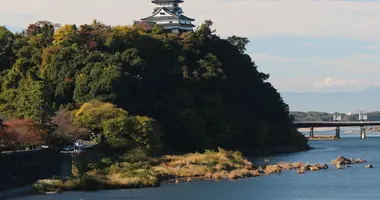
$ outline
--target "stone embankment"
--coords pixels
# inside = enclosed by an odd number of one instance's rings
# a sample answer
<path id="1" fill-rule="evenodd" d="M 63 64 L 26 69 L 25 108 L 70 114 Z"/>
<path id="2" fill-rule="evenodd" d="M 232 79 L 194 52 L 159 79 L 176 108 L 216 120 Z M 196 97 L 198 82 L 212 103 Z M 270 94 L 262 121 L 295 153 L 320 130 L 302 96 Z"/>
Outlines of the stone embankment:
<path id="1" fill-rule="evenodd" d="M 340 138 L 338 138 L 335 136 L 321 136 L 317 135 L 313 137 L 309 137 L 307 136 L 305 137 L 309 140 L 340 140 Z"/>

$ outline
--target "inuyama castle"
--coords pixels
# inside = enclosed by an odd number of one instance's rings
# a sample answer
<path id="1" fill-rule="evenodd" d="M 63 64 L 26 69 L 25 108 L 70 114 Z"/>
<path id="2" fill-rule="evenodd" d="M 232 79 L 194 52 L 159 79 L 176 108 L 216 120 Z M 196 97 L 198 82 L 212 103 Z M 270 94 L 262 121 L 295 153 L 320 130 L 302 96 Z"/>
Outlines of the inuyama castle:
<path id="1" fill-rule="evenodd" d="M 175 33 L 181 33 L 185 31 L 192 31 L 195 26 L 191 23 L 195 20 L 186 16 L 185 16 L 183 11 L 179 4 L 184 2 L 181 0 L 153 0 L 152 3 L 156 4 L 152 15 L 148 17 L 142 18 L 141 21 L 135 21 L 135 24 L 144 24 L 151 28 L 156 24 L 162 26 L 166 30 Z"/>

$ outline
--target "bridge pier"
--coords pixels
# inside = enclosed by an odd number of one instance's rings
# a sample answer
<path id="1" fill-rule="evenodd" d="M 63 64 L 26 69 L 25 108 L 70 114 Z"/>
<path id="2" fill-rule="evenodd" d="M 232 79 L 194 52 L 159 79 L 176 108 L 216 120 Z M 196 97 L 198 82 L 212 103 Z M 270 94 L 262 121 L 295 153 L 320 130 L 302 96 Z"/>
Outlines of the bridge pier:
<path id="1" fill-rule="evenodd" d="M 310 130 L 309 136 L 310 138 L 314 138 L 314 127 L 311 127 Z"/>
<path id="2" fill-rule="evenodd" d="M 336 127 L 335 131 L 336 129 L 335 137 L 338 139 L 340 139 L 340 127 L 338 127 L 340 126 Z"/>
<path id="3" fill-rule="evenodd" d="M 366 133 L 367 127 L 365 126 L 361 126 L 360 129 L 361 138 L 364 139 L 366 139 Z"/>

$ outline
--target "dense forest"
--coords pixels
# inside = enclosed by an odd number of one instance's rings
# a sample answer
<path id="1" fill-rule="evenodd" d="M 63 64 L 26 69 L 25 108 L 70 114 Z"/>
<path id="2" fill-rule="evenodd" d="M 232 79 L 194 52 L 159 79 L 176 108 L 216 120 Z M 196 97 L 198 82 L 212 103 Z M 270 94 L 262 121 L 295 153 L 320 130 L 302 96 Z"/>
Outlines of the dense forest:
<path id="1" fill-rule="evenodd" d="M 355 114 L 349 115 L 342 113 L 334 113 L 320 112 L 312 111 L 306 112 L 294 111 L 289 112 L 294 119 L 294 121 L 333 121 L 333 117 L 334 115 L 342 117 L 342 121 L 358 121 L 359 119 L 359 114 Z M 368 120 L 373 121 L 379 121 L 380 119 L 380 112 L 376 111 L 377 112 L 372 112 L 366 113 Z"/>
<path id="2" fill-rule="evenodd" d="M 13 33 L 4 27 L 0 27 L 0 113 L 6 120 L 29 119 L 28 123 L 49 124 L 55 125 L 52 132 L 79 132 L 87 130 L 104 134 L 109 144 L 118 146 L 121 141 L 125 144 L 132 140 L 149 146 L 149 139 L 154 138 L 164 152 L 179 152 L 200 151 L 219 147 L 241 150 L 256 149 L 283 146 L 291 146 L 300 149 L 307 148 L 307 141 L 296 130 L 292 123 L 288 108 L 275 88 L 267 81 L 269 75 L 258 71 L 256 65 L 244 51 L 249 39 L 235 36 L 223 39 L 216 35 L 211 21 L 207 21 L 192 32 L 186 32 L 179 35 L 168 33 L 158 26 L 149 31 L 143 26 L 111 26 L 95 21 L 91 24 L 77 25 L 59 25 L 44 20 L 28 26 L 26 30 L 20 33 Z M 71 111 L 77 113 L 72 116 Z M 142 137 L 138 134 L 147 134 Z"/>

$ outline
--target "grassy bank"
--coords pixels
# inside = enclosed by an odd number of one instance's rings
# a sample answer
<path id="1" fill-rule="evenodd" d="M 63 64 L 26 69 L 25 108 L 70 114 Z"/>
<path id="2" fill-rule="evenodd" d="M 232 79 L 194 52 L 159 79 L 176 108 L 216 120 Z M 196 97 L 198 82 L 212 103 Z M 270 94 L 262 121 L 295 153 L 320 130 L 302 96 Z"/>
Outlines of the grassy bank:
<path id="1" fill-rule="evenodd" d="M 330 168 L 325 164 L 312 164 L 297 162 L 293 163 L 283 162 L 261 166 L 255 166 L 238 152 L 220 149 L 217 151 L 207 151 L 203 154 L 197 153 L 173 156 L 169 155 L 157 158 L 153 158 L 146 156 L 140 152 L 125 155 L 117 162 L 109 165 L 105 165 L 108 161 L 103 160 L 97 167 L 92 166 L 93 169 L 74 177 L 58 179 L 41 180 L 34 184 L 34 188 L 39 192 L 57 192 L 75 190 L 96 190 L 137 188 L 148 187 L 159 187 L 162 180 L 172 180 L 177 183 L 181 181 L 191 182 L 193 178 L 210 179 L 235 179 L 268 175 L 280 173 L 284 170 L 296 170 L 296 172 L 302 174 L 308 171 L 316 171 Z M 338 167 L 336 169 L 341 169 L 350 164 L 362 163 L 366 161 L 362 159 L 347 159 L 341 156 L 331 162 Z M 98 166 L 103 166 L 102 169 Z"/>
<path id="2" fill-rule="evenodd" d="M 253 168 L 252 163 L 242 156 L 241 152 L 228 151 L 221 149 L 217 151 L 207 151 L 203 154 L 195 153 L 178 156 L 170 156 L 170 155 L 154 158 L 147 156 L 141 152 L 136 152 L 122 156 L 114 163 L 109 159 L 104 158 L 95 165 L 91 163 L 88 171 L 80 173 L 76 172 L 77 176 L 63 179 L 57 179 L 41 180 L 34 184 L 36 190 L 42 192 L 57 191 L 80 190 L 120 189 L 128 188 L 155 187 L 159 186 L 162 180 L 187 178 L 187 182 L 196 177 L 203 178 L 211 178 L 218 179 L 230 177 L 231 178 L 238 178 L 256 176 L 261 174 Z M 76 171 L 84 171 L 82 170 L 76 169 Z"/>

